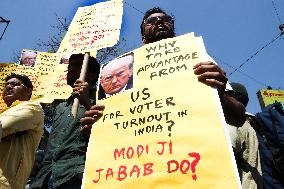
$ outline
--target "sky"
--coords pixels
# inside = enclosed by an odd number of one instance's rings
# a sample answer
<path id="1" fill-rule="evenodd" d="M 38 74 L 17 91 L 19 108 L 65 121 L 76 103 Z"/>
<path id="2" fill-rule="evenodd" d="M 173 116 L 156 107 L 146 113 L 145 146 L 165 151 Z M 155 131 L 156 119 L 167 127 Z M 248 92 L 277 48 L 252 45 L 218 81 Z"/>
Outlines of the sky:
<path id="1" fill-rule="evenodd" d="M 208 53 L 227 73 L 228 78 L 230 82 L 238 82 L 244 84 L 248 91 L 250 100 L 246 111 L 253 113 L 260 112 L 260 106 L 256 94 L 258 90 L 263 89 L 270 85 L 274 89 L 284 89 L 284 35 L 280 37 L 269 45 L 268 44 L 280 34 L 279 25 L 284 22 L 284 0 L 240 0 L 236 1 L 220 0 L 216 1 L 208 0 L 200 0 L 196 1 L 184 0 L 128 0 L 124 2 L 124 10 L 121 33 L 120 37 L 126 38 L 126 47 L 131 50 L 141 46 L 140 24 L 143 17 L 143 12 L 157 5 L 175 17 L 175 26 L 177 35 L 185 34 L 190 32 L 194 32 L 196 36 L 202 36 Z M 58 31 L 50 26 L 56 24 L 56 14 L 60 17 L 66 18 L 71 21 L 78 7 L 90 5 L 102 1 L 98 0 L 84 0 L 79 1 L 69 0 L 12 0 L 1 0 L 0 7 L 0 17 L 11 21 L 0 43 L 0 63 L 12 62 L 14 55 L 24 49 L 33 49 L 37 48 L 37 40 L 46 41 Z M 6 25 L 0 23 L 0 33 L 1 35 Z M 237 72 L 231 73 L 242 64 L 244 64 Z"/>

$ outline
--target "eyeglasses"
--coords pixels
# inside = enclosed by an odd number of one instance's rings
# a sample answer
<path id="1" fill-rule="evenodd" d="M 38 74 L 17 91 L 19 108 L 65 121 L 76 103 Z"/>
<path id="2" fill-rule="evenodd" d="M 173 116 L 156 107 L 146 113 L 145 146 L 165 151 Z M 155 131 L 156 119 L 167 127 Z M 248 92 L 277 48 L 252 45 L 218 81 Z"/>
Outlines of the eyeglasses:
<path id="1" fill-rule="evenodd" d="M 172 17 L 167 15 L 162 15 L 164 16 L 149 17 L 148 18 L 144 20 L 144 24 L 151 25 L 155 24 L 158 20 L 159 19 L 163 22 L 167 23 L 171 23 L 173 22 Z"/>
<path id="2" fill-rule="evenodd" d="M 4 85 L 5 88 L 9 85 L 13 87 L 20 86 L 22 85 L 23 86 L 26 88 L 28 88 L 26 86 L 19 82 L 15 81 L 10 81 L 12 82 L 6 82 Z"/>

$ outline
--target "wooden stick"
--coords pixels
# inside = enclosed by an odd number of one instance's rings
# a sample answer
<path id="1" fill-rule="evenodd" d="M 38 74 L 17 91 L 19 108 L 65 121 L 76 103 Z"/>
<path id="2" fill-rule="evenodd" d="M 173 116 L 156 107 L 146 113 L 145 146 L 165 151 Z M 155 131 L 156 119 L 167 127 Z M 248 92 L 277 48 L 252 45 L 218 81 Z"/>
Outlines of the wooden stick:
<path id="1" fill-rule="evenodd" d="M 79 79 L 84 81 L 85 79 L 88 66 L 88 65 L 90 54 L 89 52 L 86 52 L 84 56 L 84 58 L 81 70 Z M 78 106 L 79 108 L 79 102 L 78 98 L 75 98 L 72 106 L 72 114 L 74 118 L 75 120 L 77 116 Z"/>

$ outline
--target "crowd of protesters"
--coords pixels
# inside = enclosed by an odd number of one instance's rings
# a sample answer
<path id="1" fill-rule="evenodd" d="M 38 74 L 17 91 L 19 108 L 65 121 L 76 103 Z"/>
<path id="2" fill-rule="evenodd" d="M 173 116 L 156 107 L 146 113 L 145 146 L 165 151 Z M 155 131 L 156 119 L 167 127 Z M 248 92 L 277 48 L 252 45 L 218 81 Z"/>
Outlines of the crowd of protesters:
<path id="1" fill-rule="evenodd" d="M 0 153 L 0 189 L 21 189 L 25 188 L 38 189 L 76 189 L 81 187 L 86 157 L 86 153 L 92 125 L 103 115 L 104 105 L 96 105 L 94 94 L 95 86 L 98 80 L 100 72 L 100 65 L 95 58 L 90 57 L 86 78 L 80 81 L 79 77 L 84 57 L 84 54 L 72 54 L 69 59 L 67 78 L 67 84 L 72 87 L 73 91 L 67 100 L 57 105 L 52 113 L 51 131 L 43 130 L 44 116 L 41 105 L 30 100 L 33 87 L 31 82 L 27 76 L 14 74 L 10 75 L 6 78 L 3 94 L 3 98 L 8 107 L 0 115 Z M 279 189 L 284 187 L 283 179 L 284 175 L 277 175 L 273 169 L 273 165 L 262 161 L 263 156 L 261 151 L 257 127 L 258 123 L 253 115 L 246 112 L 246 107 L 249 100 L 247 92 L 243 85 L 236 83 L 229 84 L 224 70 L 214 62 L 208 61 L 199 63 L 193 66 L 194 73 L 200 82 L 217 89 L 230 135 L 243 188 L 248 189 L 274 188 Z M 175 37 L 174 18 L 158 7 L 146 11 L 140 27 L 143 46 L 163 39 Z M 75 97 L 80 101 L 76 120 L 72 109 Z M 107 78 L 112 79 L 118 77 L 117 75 Z M 125 88 L 120 86 L 119 90 Z"/>

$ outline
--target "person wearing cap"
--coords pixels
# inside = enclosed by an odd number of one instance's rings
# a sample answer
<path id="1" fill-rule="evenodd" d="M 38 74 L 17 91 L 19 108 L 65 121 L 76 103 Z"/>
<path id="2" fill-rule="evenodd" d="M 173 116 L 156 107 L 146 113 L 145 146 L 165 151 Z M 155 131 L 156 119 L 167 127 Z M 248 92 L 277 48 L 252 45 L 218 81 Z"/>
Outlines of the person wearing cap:
<path id="1" fill-rule="evenodd" d="M 239 174 L 243 188 L 250 189 L 257 189 L 262 188 L 263 182 L 262 177 L 262 173 L 260 159 L 259 145 L 257 136 L 254 127 L 256 125 L 254 115 L 247 112 L 244 115 L 246 119 L 245 123 L 240 127 L 228 126 L 231 139 L 238 168 Z M 249 99 L 247 91 L 244 85 L 237 83 L 230 83 L 232 90 L 226 91 L 227 95 L 232 96 L 237 102 L 234 103 L 241 103 L 245 108 L 250 100 Z"/>
<path id="2" fill-rule="evenodd" d="M 0 113 L 0 181 L 0 189 L 23 189 L 32 169 L 35 157 L 34 155 L 43 133 L 44 115 L 42 107 L 39 103 L 31 101 L 30 100 L 32 94 L 33 86 L 30 80 L 27 76 L 15 74 L 14 73 L 6 77 L 3 92 L 3 99 L 8 108 Z"/>

